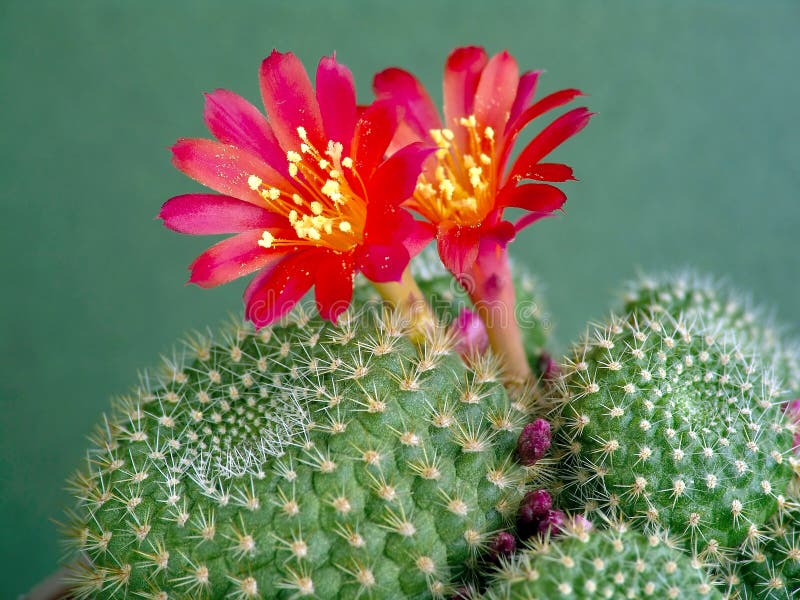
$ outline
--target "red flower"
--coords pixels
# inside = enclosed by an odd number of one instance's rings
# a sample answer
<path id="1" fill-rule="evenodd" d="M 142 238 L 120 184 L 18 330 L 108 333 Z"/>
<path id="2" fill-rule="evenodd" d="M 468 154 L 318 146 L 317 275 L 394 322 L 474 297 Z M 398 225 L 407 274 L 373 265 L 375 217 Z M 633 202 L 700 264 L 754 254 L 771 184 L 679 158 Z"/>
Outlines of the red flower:
<path id="1" fill-rule="evenodd" d="M 550 152 L 585 126 L 592 114 L 585 108 L 576 108 L 555 119 L 527 144 L 510 167 L 506 168 L 512 149 L 521 130 L 537 117 L 582 95 L 578 89 L 561 90 L 532 103 L 540 71 L 520 73 L 515 60 L 506 50 L 489 58 L 481 47 L 463 47 L 453 51 L 446 62 L 444 74 L 444 124 L 425 89 L 413 75 L 395 67 L 375 75 L 374 87 L 377 97 L 387 97 L 404 109 L 405 118 L 395 142 L 401 144 L 417 140 L 431 140 L 438 145 L 437 158 L 428 162 L 411 200 L 406 204 L 436 226 L 439 250 L 443 262 L 457 276 L 469 272 L 479 255 L 504 247 L 520 229 L 560 209 L 567 198 L 559 188 L 544 182 L 563 182 L 574 178 L 572 169 L 566 164 L 541 162 Z M 504 210 L 513 206 L 528 212 L 513 224 L 502 219 Z"/>
<path id="2" fill-rule="evenodd" d="M 258 271 L 244 293 L 246 316 L 260 328 L 285 315 L 313 285 L 319 314 L 334 322 L 351 302 L 354 274 L 359 271 L 374 282 L 398 281 L 412 256 L 430 239 L 430 233 L 399 205 L 412 194 L 423 162 L 434 149 L 415 142 L 383 159 L 399 125 L 398 108 L 386 100 L 376 101 L 358 116 L 352 73 L 332 57 L 321 58 L 316 75 L 316 93 L 298 57 L 274 52 L 262 62 L 260 73 L 261 92 L 268 119 L 250 103 L 230 91 L 218 90 L 206 96 L 205 121 L 215 139 L 181 139 L 172 147 L 173 163 L 179 170 L 220 194 L 187 194 L 167 200 L 159 214 L 168 228 L 187 234 L 236 234 L 209 248 L 192 263 L 190 282 L 203 287 L 212 287 Z"/>

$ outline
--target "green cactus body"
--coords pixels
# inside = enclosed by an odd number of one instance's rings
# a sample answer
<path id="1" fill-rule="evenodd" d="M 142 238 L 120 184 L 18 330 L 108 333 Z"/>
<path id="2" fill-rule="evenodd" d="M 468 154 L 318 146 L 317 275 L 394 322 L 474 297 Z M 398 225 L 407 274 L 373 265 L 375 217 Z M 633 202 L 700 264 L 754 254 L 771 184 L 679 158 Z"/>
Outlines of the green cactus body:
<path id="1" fill-rule="evenodd" d="M 685 271 L 644 277 L 627 285 L 624 297 L 624 313 L 657 316 L 661 314 L 683 315 L 686 320 L 701 319 L 707 328 L 714 328 L 724 332 L 744 348 L 760 356 L 763 363 L 774 369 L 776 375 L 787 398 L 800 397 L 800 347 L 797 342 L 789 342 L 784 330 L 767 310 L 756 303 L 746 295 L 711 277 L 700 275 L 691 271 Z"/>
<path id="2" fill-rule="evenodd" d="M 523 396 L 512 401 L 498 380 L 498 366 L 488 357 L 468 369 L 452 351 L 445 335 L 434 336 L 419 348 L 408 342 L 396 317 L 373 311 L 360 317 L 342 318 L 338 327 L 296 313 L 293 322 L 256 333 L 241 328 L 216 344 L 197 339 L 190 359 L 172 361 L 160 382 L 147 381 L 134 396 L 120 401 L 94 437 L 86 467 L 71 484 L 79 501 L 67 529 L 73 545 L 86 559 L 72 576 L 76 597 L 209 598 L 416 598 L 443 597 L 459 577 L 467 576 L 493 534 L 513 519 L 528 472 L 511 458 L 519 432 L 528 419 L 528 404 Z"/>
<path id="3" fill-rule="evenodd" d="M 666 528 L 685 539 L 685 546 L 708 562 L 725 563 L 743 541 L 762 535 L 770 516 L 785 504 L 783 497 L 794 472 L 791 465 L 792 426 L 786 422 L 776 397 L 780 391 L 755 361 L 741 355 L 736 347 L 716 339 L 714 332 L 661 314 L 651 320 L 637 314 L 628 319 L 614 319 L 590 333 L 563 367 L 563 376 L 553 411 L 556 454 L 562 458 L 562 495 L 568 506 L 588 511 L 598 509 L 643 523 L 646 528 Z"/>
<path id="4" fill-rule="evenodd" d="M 557 539 L 538 540 L 500 569 L 486 593 L 487 600 L 524 600 L 626 598 L 681 599 L 710 599 L 722 597 L 699 560 L 690 557 L 675 549 L 672 542 L 665 535 L 653 534 L 647 536 L 620 526 L 590 533 L 572 525 Z"/>
<path id="5" fill-rule="evenodd" d="M 741 570 L 744 581 L 742 587 L 751 593 L 742 596 L 770 600 L 791 600 L 800 594 L 800 516 L 796 509 L 788 511 L 773 518 L 765 534 L 750 544 L 746 545 L 740 557 Z"/>

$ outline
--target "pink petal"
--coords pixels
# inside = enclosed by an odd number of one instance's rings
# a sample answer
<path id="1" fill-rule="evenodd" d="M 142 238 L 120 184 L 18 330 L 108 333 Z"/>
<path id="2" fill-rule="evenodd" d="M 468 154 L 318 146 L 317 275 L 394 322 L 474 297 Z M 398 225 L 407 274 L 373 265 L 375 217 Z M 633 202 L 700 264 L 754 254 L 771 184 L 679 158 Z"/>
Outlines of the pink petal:
<path id="1" fill-rule="evenodd" d="M 408 218 L 410 222 L 402 226 L 402 242 L 409 254 L 412 258 L 418 254 L 429 244 L 436 234 L 436 227 L 432 224 L 426 221 L 419 221 L 414 219 L 406 211 L 402 211 Z"/>
<path id="2" fill-rule="evenodd" d="M 337 62 L 335 56 L 329 57 L 323 57 L 320 61 L 316 74 L 316 95 L 320 110 L 326 138 L 343 144 L 345 157 L 350 154 L 350 147 L 357 118 L 355 86 L 352 73 L 347 67 Z"/>
<path id="3" fill-rule="evenodd" d="M 468 357 L 473 357 L 484 353 L 488 347 L 489 341 L 488 335 L 485 324 L 478 315 L 478 314 L 467 308 L 463 308 L 459 313 L 457 317 L 450 325 L 450 329 L 456 338 L 456 350 L 461 356 Z"/>
<path id="4" fill-rule="evenodd" d="M 529 183 L 513 187 L 508 186 L 498 195 L 497 205 L 503 207 L 514 207 L 533 212 L 548 214 L 561 208 L 566 201 L 566 193 L 553 185 Z"/>
<path id="5" fill-rule="evenodd" d="M 190 266 L 191 274 L 189 282 L 205 288 L 217 286 L 249 274 L 274 262 L 279 254 L 273 251 L 269 251 L 258 245 L 258 241 L 262 236 L 262 230 L 252 230 L 234 236 L 217 243 L 195 259 Z"/>
<path id="6" fill-rule="evenodd" d="M 231 197 L 212 194 L 186 194 L 171 198 L 163 205 L 158 216 L 169 229 L 182 233 L 199 235 L 237 233 L 254 229 L 262 230 L 285 223 L 286 219 L 254 205 Z"/>
<path id="7" fill-rule="evenodd" d="M 430 129 L 438 129 L 442 127 L 437 109 L 424 87 L 413 75 L 404 70 L 397 68 L 389 68 L 375 75 L 373 82 L 373 86 L 376 96 L 380 97 L 384 96 L 390 98 L 397 105 L 403 108 L 403 120 L 416 136 L 416 140 L 428 140 Z"/>
<path id="8" fill-rule="evenodd" d="M 537 83 L 542 71 L 531 71 L 523 73 L 520 77 L 517 88 L 516 95 L 509 116 L 508 121 L 513 122 L 530 103 L 534 96 Z"/>
<path id="9" fill-rule="evenodd" d="M 218 89 L 206 96 L 204 118 L 209 130 L 216 139 L 223 143 L 236 146 L 261 159 L 278 171 L 284 174 L 287 170 L 286 157 L 264 115 L 254 106 L 239 95 L 224 89 Z"/>
<path id="10" fill-rule="evenodd" d="M 532 165 L 538 162 L 566 140 L 580 131 L 587 124 L 593 113 L 589 112 L 587 108 L 581 107 L 572 110 L 559 117 L 549 125 L 541 132 L 525 147 L 517 158 L 510 171 L 510 177 L 521 177 L 526 171 L 530 170 Z"/>
<path id="11" fill-rule="evenodd" d="M 201 139 L 179 139 L 172 148 L 173 158 L 172 163 L 182 172 L 206 186 L 225 195 L 243 200 L 262 207 L 264 202 L 260 195 L 248 186 L 248 178 L 252 175 L 256 175 L 266 183 L 289 193 L 293 191 L 292 186 L 276 171 L 260 159 L 240 149 L 211 140 Z"/>
<path id="12" fill-rule="evenodd" d="M 362 178 L 371 178 L 374 171 L 382 161 L 389 145 L 396 132 L 399 122 L 398 108 L 389 100 L 384 98 L 376 100 L 365 109 L 356 125 L 352 153 L 358 172 Z"/>
<path id="13" fill-rule="evenodd" d="M 516 61 L 506 50 L 493 56 L 483 70 L 480 78 L 475 97 L 475 114 L 477 121 L 482 127 L 489 126 L 499 133 L 504 131 L 508 116 L 515 99 L 519 81 L 519 69 Z"/>
<path id="14" fill-rule="evenodd" d="M 261 95 L 274 132 L 284 150 L 297 150 L 301 144 L 297 131 L 298 126 L 304 127 L 311 143 L 323 152 L 327 144 L 323 133 L 322 118 L 312 85 L 300 60 L 292 53 L 281 53 L 274 50 L 262 63 L 260 73 Z"/>
<path id="15" fill-rule="evenodd" d="M 399 150 L 378 166 L 374 174 L 366 184 L 370 202 L 379 202 L 384 205 L 396 206 L 411 197 L 413 193 L 424 162 L 435 152 L 436 148 L 417 142 Z"/>
<path id="16" fill-rule="evenodd" d="M 437 235 L 437 244 L 440 257 L 445 267 L 458 278 L 464 276 L 472 267 L 477 259 L 481 236 L 481 227 L 474 228 L 443 224 L 439 228 Z"/>
<path id="17" fill-rule="evenodd" d="M 253 279 L 245 290 L 243 297 L 246 306 L 245 315 L 258 328 L 270 325 L 284 316 L 290 311 L 312 286 L 316 272 L 316 261 L 319 252 L 315 250 L 308 250 L 303 252 L 281 256 L 281 260 L 271 265 Z"/>
<path id="18" fill-rule="evenodd" d="M 327 257 L 320 261 L 318 275 L 315 282 L 315 298 L 318 311 L 323 318 L 336 323 L 339 315 L 349 307 L 353 293 L 353 282 L 355 271 L 354 259 L 351 254 L 330 253 Z"/>
<path id="19" fill-rule="evenodd" d="M 474 99 L 481 73 L 488 61 L 488 57 L 484 49 L 479 47 L 462 47 L 453 51 L 447 59 L 445 67 L 443 88 L 444 98 L 444 123 L 446 127 L 453 128 L 454 132 L 462 128 L 457 126 L 460 119 L 474 113 Z M 462 143 L 466 136 L 462 135 L 460 140 Z"/>
<path id="20" fill-rule="evenodd" d="M 370 244 L 359 247 L 356 258 L 358 269 L 371 281 L 379 283 L 400 281 L 402 275 L 410 260 L 409 253 L 402 244 L 388 245 Z"/>

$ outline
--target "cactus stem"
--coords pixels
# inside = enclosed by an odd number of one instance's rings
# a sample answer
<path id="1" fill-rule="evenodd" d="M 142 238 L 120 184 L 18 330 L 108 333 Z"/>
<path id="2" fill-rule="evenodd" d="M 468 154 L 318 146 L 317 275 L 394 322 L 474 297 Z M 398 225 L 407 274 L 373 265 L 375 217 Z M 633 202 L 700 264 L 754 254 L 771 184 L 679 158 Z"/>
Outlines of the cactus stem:
<path id="1" fill-rule="evenodd" d="M 373 284 L 383 299 L 392 307 L 400 312 L 405 321 L 409 323 L 409 336 L 416 344 L 424 341 L 428 332 L 439 325 L 423 294 L 412 275 L 410 267 L 406 267 L 400 282 L 375 283 Z"/>

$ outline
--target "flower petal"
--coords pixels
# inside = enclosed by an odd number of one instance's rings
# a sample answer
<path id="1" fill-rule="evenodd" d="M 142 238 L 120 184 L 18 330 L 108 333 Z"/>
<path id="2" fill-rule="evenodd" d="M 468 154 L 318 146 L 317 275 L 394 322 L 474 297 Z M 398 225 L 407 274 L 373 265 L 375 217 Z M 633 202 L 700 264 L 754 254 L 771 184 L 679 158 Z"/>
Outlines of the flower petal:
<path id="1" fill-rule="evenodd" d="M 246 306 L 245 315 L 257 328 L 267 326 L 286 315 L 308 291 L 314 282 L 318 252 L 314 250 L 308 250 L 303 252 L 281 256 L 281 260 L 271 265 L 253 279 L 245 290 L 243 297 Z"/>
<path id="2" fill-rule="evenodd" d="M 513 187 L 507 186 L 500 194 L 497 199 L 497 207 L 514 207 L 533 212 L 549 214 L 561 208 L 566 201 L 566 193 L 553 185 L 529 183 Z"/>
<path id="3" fill-rule="evenodd" d="M 323 134 L 322 119 L 313 88 L 301 61 L 292 52 L 282 53 L 275 50 L 262 62 L 260 73 L 261 95 L 274 132 L 284 150 L 297 150 L 300 144 L 297 128 L 302 126 L 306 131 L 309 139 L 319 150 L 324 150 L 326 141 Z"/>
<path id="4" fill-rule="evenodd" d="M 217 286 L 249 274 L 274 262 L 279 253 L 269 251 L 257 244 L 263 233 L 261 230 L 251 230 L 226 239 L 216 244 L 197 257 L 190 266 L 191 274 L 189 282 L 205 288 Z"/>
<path id="5" fill-rule="evenodd" d="M 359 247 L 356 256 L 356 263 L 358 268 L 368 280 L 379 283 L 400 281 L 402 275 L 410 260 L 409 253 L 403 245 L 397 244 L 392 245 L 370 244 Z"/>
<path id="6" fill-rule="evenodd" d="M 318 311 L 321 317 L 336 323 L 339 315 L 349 307 L 353 293 L 353 283 L 355 272 L 354 260 L 352 254 L 329 253 L 329 255 L 319 263 L 318 275 L 315 282 L 315 298 Z"/>
<path id="7" fill-rule="evenodd" d="M 544 97 L 532 105 L 521 111 L 519 115 L 515 118 L 510 118 L 505 132 L 510 135 L 515 135 L 530 122 L 534 119 L 549 111 L 569 103 L 577 97 L 584 95 L 579 89 L 564 89 L 550 94 Z"/>
<path id="8" fill-rule="evenodd" d="M 264 202 L 260 195 L 248 186 L 248 180 L 251 175 L 256 175 L 270 185 L 291 194 L 294 188 L 276 171 L 260 159 L 242 150 L 216 141 L 204 139 L 179 139 L 172 148 L 174 166 L 187 175 L 204 185 L 218 192 L 263 207 Z"/>
<path id="9" fill-rule="evenodd" d="M 406 71 L 398 68 L 389 68 L 375 75 L 373 82 L 373 88 L 376 96 L 391 98 L 394 103 L 403 108 L 403 119 L 413 133 L 417 135 L 416 140 L 428 140 L 430 129 L 437 129 L 442 127 L 437 109 L 424 87 L 413 75 Z"/>
<path id="10" fill-rule="evenodd" d="M 444 101 L 444 125 L 457 131 L 461 127 L 456 127 L 461 117 L 466 117 L 474 112 L 474 99 L 481 73 L 488 61 L 488 57 L 484 49 L 479 47 L 464 47 L 454 50 L 449 56 L 445 65 L 443 89 Z"/>
<path id="11" fill-rule="evenodd" d="M 572 168 L 567 165 L 560 163 L 536 163 L 528 170 L 521 170 L 516 173 L 513 179 L 515 181 L 525 179 L 554 182 L 561 182 L 575 179 Z"/>
<path id="12" fill-rule="evenodd" d="M 463 277 L 473 266 L 477 258 L 482 233 L 480 227 L 464 227 L 452 224 L 441 224 L 437 233 L 437 244 L 440 257 L 445 267 L 458 278 Z"/>
<path id="13" fill-rule="evenodd" d="M 411 197 L 413 193 L 424 162 L 435 152 L 436 148 L 432 146 L 427 146 L 419 141 L 401 149 L 380 164 L 367 184 L 367 190 L 370 203 L 377 202 L 385 206 L 396 206 Z"/>
<path id="14" fill-rule="evenodd" d="M 316 95 L 319 106 L 326 139 L 341 143 L 344 147 L 344 156 L 348 156 L 357 118 L 355 86 L 352 73 L 347 67 L 337 62 L 335 56 L 329 57 L 323 57 L 320 61 L 316 74 Z"/>
<path id="15" fill-rule="evenodd" d="M 522 177 L 524 173 L 533 170 L 533 166 L 571 136 L 575 135 L 587 124 L 593 113 L 589 112 L 587 108 L 581 107 L 572 110 L 559 117 L 549 125 L 532 140 L 522 151 L 512 166 L 509 174 L 511 178 Z"/>
<path id="16" fill-rule="evenodd" d="M 225 144 L 236 146 L 262 159 L 275 169 L 282 173 L 287 173 L 287 164 L 286 157 L 264 115 L 254 106 L 239 95 L 224 89 L 218 89 L 205 96 L 204 118 L 209 130 L 216 139 Z"/>
<path id="17" fill-rule="evenodd" d="M 530 71 L 523 73 L 520 77 L 514 101 L 507 121 L 512 122 L 517 118 L 533 99 L 538 81 L 542 71 Z"/>
<path id="18" fill-rule="evenodd" d="M 371 178 L 374 171 L 382 161 L 391 141 L 394 136 L 399 124 L 399 114 L 398 107 L 389 100 L 385 98 L 376 100 L 365 109 L 356 125 L 352 151 L 354 160 L 358 171 L 362 178 Z"/>
<path id="19" fill-rule="evenodd" d="M 237 233 L 254 229 L 262 230 L 286 223 L 286 219 L 247 202 L 230 197 L 211 194 L 186 194 L 170 198 L 161 208 L 158 217 L 163 220 L 165 226 L 180 233 L 199 235 Z"/>
<path id="20" fill-rule="evenodd" d="M 483 127 L 489 126 L 499 133 L 504 131 L 508 115 L 514 102 L 519 82 L 519 69 L 516 61 L 506 50 L 493 56 L 482 71 L 476 92 L 474 113 L 479 124 Z"/>

